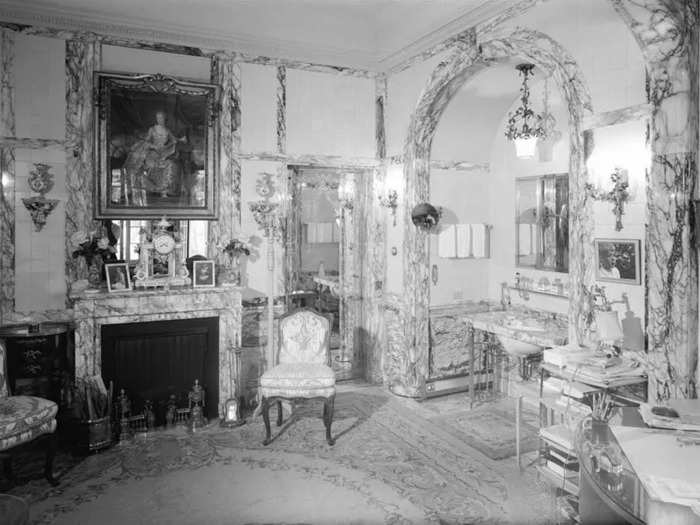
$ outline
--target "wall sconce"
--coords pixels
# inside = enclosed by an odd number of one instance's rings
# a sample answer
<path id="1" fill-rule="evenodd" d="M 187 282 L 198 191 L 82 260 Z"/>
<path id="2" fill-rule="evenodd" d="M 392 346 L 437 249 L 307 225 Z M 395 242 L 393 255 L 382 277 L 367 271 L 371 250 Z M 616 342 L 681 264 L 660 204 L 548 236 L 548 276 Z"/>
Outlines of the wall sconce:
<path id="1" fill-rule="evenodd" d="M 514 141 L 516 149 L 516 156 L 519 158 L 532 158 L 535 156 L 538 138 L 545 138 L 545 131 L 543 127 L 543 120 L 542 116 L 537 114 L 530 108 L 529 103 L 530 91 L 527 83 L 529 76 L 533 75 L 534 64 L 529 63 L 523 63 L 515 67 L 522 76 L 522 84 L 520 90 L 520 98 L 521 104 L 514 113 L 509 113 L 509 117 L 505 132 L 505 136 L 510 140 Z"/>
<path id="2" fill-rule="evenodd" d="M 398 205 L 398 194 L 396 190 L 388 190 L 385 195 L 379 195 L 379 202 L 381 206 L 385 207 L 390 210 L 393 218 L 393 226 L 396 226 L 396 213 Z"/>
<path id="3" fill-rule="evenodd" d="M 338 189 L 338 198 L 341 208 L 349 210 L 352 210 L 354 206 L 354 202 L 355 190 L 354 180 L 350 178 L 347 178 L 339 184 Z"/>
<path id="4" fill-rule="evenodd" d="M 264 236 L 272 240 L 281 240 L 283 236 L 282 214 L 279 203 L 269 200 L 260 200 L 258 201 L 249 202 L 249 206 L 255 221 L 259 228 L 264 231 Z"/>
<path id="5" fill-rule="evenodd" d="M 598 188 L 590 183 L 586 183 L 585 188 L 587 193 L 595 200 L 613 202 L 613 207 L 612 211 L 616 218 L 616 231 L 620 231 L 623 229 L 622 220 L 622 215 L 624 215 L 624 204 L 628 201 L 630 197 L 628 189 L 629 185 L 629 180 L 627 171 L 616 167 L 609 177 L 613 185 L 609 192 L 602 188 Z"/>

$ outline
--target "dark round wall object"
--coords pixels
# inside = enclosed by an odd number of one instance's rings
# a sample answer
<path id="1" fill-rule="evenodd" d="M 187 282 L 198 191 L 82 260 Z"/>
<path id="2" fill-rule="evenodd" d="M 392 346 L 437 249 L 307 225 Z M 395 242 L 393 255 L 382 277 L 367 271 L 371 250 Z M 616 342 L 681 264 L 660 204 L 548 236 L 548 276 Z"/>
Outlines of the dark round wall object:
<path id="1" fill-rule="evenodd" d="M 428 203 L 420 203 L 415 206 L 412 212 L 412 220 L 415 225 L 422 228 L 427 229 L 434 227 L 438 224 L 440 217 L 439 211 L 432 205 Z"/>

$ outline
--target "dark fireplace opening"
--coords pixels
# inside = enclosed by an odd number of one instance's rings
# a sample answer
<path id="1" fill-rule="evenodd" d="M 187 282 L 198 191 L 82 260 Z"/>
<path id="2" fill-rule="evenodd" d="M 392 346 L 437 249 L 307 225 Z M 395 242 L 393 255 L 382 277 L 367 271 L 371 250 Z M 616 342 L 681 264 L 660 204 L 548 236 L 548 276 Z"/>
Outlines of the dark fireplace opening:
<path id="1" fill-rule="evenodd" d="M 145 400 L 152 401 L 157 425 L 163 425 L 169 397 L 174 394 L 178 408 L 186 408 L 188 404 L 188 395 L 197 379 L 205 390 L 205 418 L 218 418 L 219 388 L 219 361 L 218 357 L 219 317 L 103 325 L 101 329 L 102 345 L 101 356 L 103 380 L 107 386 L 113 380 L 115 400 L 122 388 L 131 400 L 132 414 L 142 412 Z"/>

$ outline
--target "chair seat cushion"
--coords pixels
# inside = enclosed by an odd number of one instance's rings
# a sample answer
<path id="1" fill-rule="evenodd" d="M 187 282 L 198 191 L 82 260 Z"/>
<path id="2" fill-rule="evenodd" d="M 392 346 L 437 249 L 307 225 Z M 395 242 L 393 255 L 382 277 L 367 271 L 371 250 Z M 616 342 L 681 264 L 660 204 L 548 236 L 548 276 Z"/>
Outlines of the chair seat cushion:
<path id="1" fill-rule="evenodd" d="M 325 364 L 313 363 L 282 363 L 265 372 L 260 380 L 262 395 L 266 397 L 278 396 L 283 397 L 329 397 L 335 393 L 335 375 L 332 369 Z"/>
<path id="2" fill-rule="evenodd" d="M 55 432 L 58 406 L 55 402 L 42 398 L 30 396 L 12 396 L 0 398 L 0 451 L 8 449 L 33 439 L 43 434 Z"/>

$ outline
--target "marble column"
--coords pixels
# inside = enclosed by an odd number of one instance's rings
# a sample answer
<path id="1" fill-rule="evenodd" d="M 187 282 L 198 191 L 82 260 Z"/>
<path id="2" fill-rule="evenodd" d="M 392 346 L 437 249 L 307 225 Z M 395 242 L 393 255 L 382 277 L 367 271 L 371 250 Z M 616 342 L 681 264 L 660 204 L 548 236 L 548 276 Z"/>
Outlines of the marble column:
<path id="1" fill-rule="evenodd" d="M 378 196 L 385 172 L 385 166 L 364 173 L 356 183 L 359 193 L 359 198 L 362 204 L 360 209 L 364 211 L 360 225 L 364 230 L 358 249 L 362 256 L 363 277 L 362 282 L 363 311 L 361 341 L 363 352 L 364 377 L 368 382 L 376 384 L 386 384 L 384 370 L 384 352 L 387 347 L 387 341 L 385 335 L 385 317 L 382 307 L 386 277 L 386 222 L 383 208 L 379 207 Z"/>
<path id="2" fill-rule="evenodd" d="M 572 261 L 578 260 L 571 270 L 572 298 L 569 314 L 570 336 L 574 339 L 583 338 L 590 326 L 586 326 L 587 311 L 590 306 L 583 298 L 584 292 L 593 282 L 592 271 L 582 263 L 593 258 L 591 204 L 587 201 L 583 188 L 587 178 L 583 164 L 583 141 L 580 129 L 584 110 L 592 111 L 590 96 L 576 62 L 559 44 L 543 33 L 526 30 L 517 30 L 507 36 L 482 41 L 477 45 L 474 32 L 466 33 L 463 38 L 457 41 L 450 56 L 439 64 L 433 72 L 411 118 L 404 154 L 405 189 L 403 202 L 404 210 L 404 293 L 406 308 L 399 308 L 403 319 L 395 326 L 403 326 L 404 348 L 390 344 L 387 353 L 387 380 L 393 392 L 408 396 L 421 396 L 428 372 L 429 262 L 427 234 L 413 225 L 410 218 L 410 211 L 414 205 L 429 199 L 430 151 L 432 138 L 443 111 L 456 92 L 473 76 L 496 60 L 512 57 L 524 57 L 551 75 L 560 88 L 568 105 L 570 120 L 571 238 L 570 251 Z"/>
<path id="3" fill-rule="evenodd" d="M 0 276 L 0 324 L 3 324 L 5 317 L 14 310 L 15 300 L 15 162 L 14 147 L 0 147 Z M 15 133 L 14 94 L 14 77 L 15 43 L 14 33 L 0 28 L 0 135 L 13 137 Z"/>
<path id="4" fill-rule="evenodd" d="M 220 107 L 218 117 L 219 139 L 219 172 L 217 194 L 218 220 L 209 222 L 209 234 L 208 255 L 222 264 L 224 255 L 218 247 L 235 237 L 241 226 L 241 166 L 237 155 L 240 153 L 241 142 L 240 125 L 241 121 L 240 104 L 241 75 L 239 62 L 235 55 L 221 53 L 212 58 L 212 82 L 220 86 Z"/>
<path id="5" fill-rule="evenodd" d="M 72 257 L 73 247 L 70 242 L 71 236 L 77 231 L 91 232 L 99 226 L 93 219 L 94 206 L 93 195 L 95 175 L 94 150 L 94 133 L 93 74 L 101 68 L 101 43 L 92 36 L 79 39 L 67 40 L 65 44 L 66 86 L 66 187 L 68 195 L 66 203 L 66 243 L 65 248 L 67 289 L 70 290 L 71 283 L 87 275 L 78 275 L 78 261 Z"/>
<path id="6" fill-rule="evenodd" d="M 647 322 L 649 384 L 649 400 L 656 401 L 671 398 L 697 398 L 698 366 L 698 264 L 695 242 L 693 200 L 696 196 L 698 133 L 698 2 L 670 2 L 659 0 L 612 0 L 613 6 L 626 22 L 641 48 L 647 62 L 649 99 L 652 106 L 652 126 L 650 137 L 653 163 L 647 175 L 646 250 Z"/>

